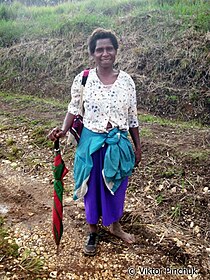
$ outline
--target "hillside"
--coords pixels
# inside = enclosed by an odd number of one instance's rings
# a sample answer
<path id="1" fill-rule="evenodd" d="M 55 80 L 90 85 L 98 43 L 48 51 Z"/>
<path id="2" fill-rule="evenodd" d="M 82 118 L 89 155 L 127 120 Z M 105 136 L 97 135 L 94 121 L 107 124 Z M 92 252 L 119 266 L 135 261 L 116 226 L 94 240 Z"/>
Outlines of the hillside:
<path id="1" fill-rule="evenodd" d="M 191 13 L 183 15 L 181 11 L 193 6 L 170 8 L 155 5 L 151 7 L 147 6 L 144 1 L 127 1 L 123 0 L 111 7 L 107 6 L 93 6 L 91 1 L 80 1 L 70 8 L 64 4 L 50 10 L 43 10 L 48 8 L 33 10 L 23 9 L 21 20 L 16 18 L 19 33 L 13 34 L 14 30 L 8 23 L 7 37 L 3 31 L 6 30 L 2 27 L 2 46 L 0 50 L 0 89 L 6 91 L 21 92 L 38 96 L 58 98 L 64 100 L 69 100 L 70 87 L 75 75 L 84 68 L 93 66 L 87 50 L 87 39 L 93 29 L 101 25 L 114 30 L 118 36 L 120 45 L 116 67 L 127 71 L 134 79 L 136 84 L 139 109 L 158 115 L 186 120 L 194 119 L 208 125 L 210 115 L 209 64 L 210 60 L 209 55 L 210 40 L 208 24 L 202 29 L 200 25 L 201 20 L 208 23 L 209 13 L 200 3 Z M 44 12 L 48 15 L 45 21 L 40 17 Z M 80 11 L 80 15 L 73 16 L 74 11 Z M 59 11 L 60 18 L 55 18 Z M 25 23 L 25 29 L 21 29 Z M 198 10 L 200 14 L 196 17 Z M 100 8 L 100 15 L 97 14 Z"/>

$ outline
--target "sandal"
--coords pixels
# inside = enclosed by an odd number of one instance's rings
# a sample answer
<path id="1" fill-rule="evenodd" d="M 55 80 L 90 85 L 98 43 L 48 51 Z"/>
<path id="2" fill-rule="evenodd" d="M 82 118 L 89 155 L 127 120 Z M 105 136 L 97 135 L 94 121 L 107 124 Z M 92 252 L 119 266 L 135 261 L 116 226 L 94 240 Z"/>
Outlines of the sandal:
<path id="1" fill-rule="evenodd" d="M 87 255 L 94 256 L 96 253 L 96 249 L 99 238 L 97 233 L 93 232 L 91 233 L 90 233 L 84 246 L 84 254 Z"/>

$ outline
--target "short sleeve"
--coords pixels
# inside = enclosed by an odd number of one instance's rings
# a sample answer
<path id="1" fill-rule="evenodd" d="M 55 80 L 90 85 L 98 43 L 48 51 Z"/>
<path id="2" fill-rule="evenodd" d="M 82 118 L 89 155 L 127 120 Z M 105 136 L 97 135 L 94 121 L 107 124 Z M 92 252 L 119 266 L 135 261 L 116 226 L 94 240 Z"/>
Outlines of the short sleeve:
<path id="1" fill-rule="evenodd" d="M 71 89 L 71 100 L 68 106 L 68 112 L 75 115 L 80 114 L 80 105 L 81 91 L 82 73 L 81 71 L 81 73 L 77 75 L 74 79 Z"/>
<path id="2" fill-rule="evenodd" d="M 135 84 L 131 77 L 130 76 L 129 83 L 129 88 L 128 86 L 129 93 L 130 105 L 128 111 L 128 124 L 130 128 L 138 127 L 139 126 L 137 110 L 137 106 L 136 93 Z"/>

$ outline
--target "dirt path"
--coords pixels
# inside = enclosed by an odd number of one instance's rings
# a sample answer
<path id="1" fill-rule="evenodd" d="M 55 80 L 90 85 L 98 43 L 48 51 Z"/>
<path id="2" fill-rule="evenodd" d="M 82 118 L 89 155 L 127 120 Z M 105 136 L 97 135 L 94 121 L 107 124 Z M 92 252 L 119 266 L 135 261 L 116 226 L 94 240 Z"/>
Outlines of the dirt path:
<path id="1" fill-rule="evenodd" d="M 68 147 L 64 155 L 64 159 L 70 171 L 65 180 L 64 211 L 64 229 L 59 256 L 55 256 L 56 251 L 51 229 L 51 214 L 53 183 L 53 178 L 51 168 L 53 157 L 52 148 L 47 146 L 45 135 L 55 117 L 58 124 L 62 120 L 65 110 L 56 111 L 56 106 L 43 102 L 31 101 L 25 102 L 18 98 L 7 98 L 1 94 L 0 127 L 1 131 L 0 140 L 0 193 L 0 213 L 4 216 L 13 236 L 18 244 L 20 255 L 15 259 L 1 259 L 0 264 L 0 279 L 132 279 L 208 279 L 209 267 L 209 189 L 209 129 L 180 124 L 165 124 L 145 121 L 141 123 L 143 156 L 141 165 L 135 172 L 130 180 L 125 207 L 125 213 L 122 219 L 123 228 L 136 234 L 136 244 L 129 246 L 110 235 L 107 228 L 101 227 L 101 240 L 97 255 L 91 258 L 83 256 L 83 244 L 87 230 L 85 220 L 83 204 L 72 201 L 72 193 L 73 183 L 72 178 L 73 152 Z M 39 258 L 45 263 L 40 273 L 35 273 L 34 267 L 24 266 L 23 252 L 29 248 L 31 258 Z"/>

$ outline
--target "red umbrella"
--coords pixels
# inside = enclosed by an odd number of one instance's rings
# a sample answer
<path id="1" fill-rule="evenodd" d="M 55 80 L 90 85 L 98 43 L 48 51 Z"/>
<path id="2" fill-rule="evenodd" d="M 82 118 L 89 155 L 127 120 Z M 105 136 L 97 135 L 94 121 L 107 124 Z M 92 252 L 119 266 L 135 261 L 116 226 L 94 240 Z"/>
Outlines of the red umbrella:
<path id="1" fill-rule="evenodd" d="M 68 170 L 65 166 L 64 162 L 61 156 L 59 145 L 59 139 L 57 139 L 54 143 L 55 156 L 54 161 L 53 171 L 54 177 L 54 193 L 53 195 L 54 199 L 52 215 L 53 215 L 53 233 L 54 237 L 57 247 L 57 253 L 58 253 L 60 241 L 63 233 L 63 203 L 62 205 L 63 197 L 63 189 L 64 191 L 63 184 L 63 179 L 66 174 L 67 174 Z"/>

